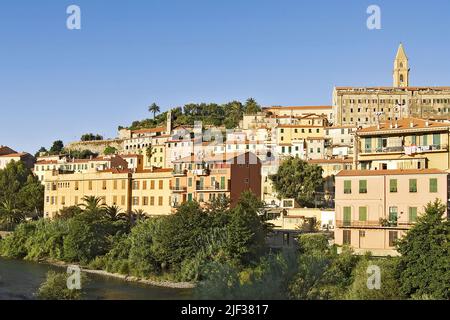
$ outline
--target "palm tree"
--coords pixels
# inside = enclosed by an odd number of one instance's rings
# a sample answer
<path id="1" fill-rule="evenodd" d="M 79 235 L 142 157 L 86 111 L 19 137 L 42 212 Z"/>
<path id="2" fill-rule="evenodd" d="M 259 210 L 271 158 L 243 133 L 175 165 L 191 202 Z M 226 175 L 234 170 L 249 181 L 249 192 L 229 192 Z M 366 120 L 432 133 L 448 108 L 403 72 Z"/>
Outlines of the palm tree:
<path id="1" fill-rule="evenodd" d="M 111 206 L 107 206 L 105 209 L 105 215 L 109 218 L 114 221 L 116 221 L 122 218 L 124 214 L 121 208 L 115 205 Z"/>
<path id="2" fill-rule="evenodd" d="M 9 230 L 14 226 L 12 225 L 18 224 L 24 220 L 25 218 L 24 214 L 19 210 L 15 208 L 13 204 L 10 200 L 6 200 L 0 204 L 0 224 L 5 224 Z"/>
<path id="3" fill-rule="evenodd" d="M 135 210 L 132 212 L 130 217 L 132 221 L 131 222 L 132 225 L 134 225 L 140 221 L 143 221 L 147 219 L 147 214 L 144 210 L 140 209 L 136 210 Z"/>
<path id="4" fill-rule="evenodd" d="M 156 116 L 157 115 L 155 114 L 160 112 L 160 107 L 155 103 L 152 104 L 152 105 L 148 107 L 149 112 L 152 112 L 153 114 L 153 118 L 154 120 Z"/>
<path id="5" fill-rule="evenodd" d="M 90 196 L 85 196 L 81 199 L 84 203 L 79 206 L 85 211 L 85 212 L 94 214 L 95 213 L 102 213 L 104 212 L 106 207 L 103 203 L 103 199 L 102 197 Z"/>

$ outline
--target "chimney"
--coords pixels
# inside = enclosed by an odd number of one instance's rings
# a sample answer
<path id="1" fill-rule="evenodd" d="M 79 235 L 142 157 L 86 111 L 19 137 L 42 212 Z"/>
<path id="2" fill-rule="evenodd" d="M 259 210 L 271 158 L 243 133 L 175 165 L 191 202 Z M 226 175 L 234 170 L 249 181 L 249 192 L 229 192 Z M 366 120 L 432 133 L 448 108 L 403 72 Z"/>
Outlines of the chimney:
<path id="1" fill-rule="evenodd" d="M 410 124 L 410 128 L 414 128 L 414 123 L 411 119 Z"/>

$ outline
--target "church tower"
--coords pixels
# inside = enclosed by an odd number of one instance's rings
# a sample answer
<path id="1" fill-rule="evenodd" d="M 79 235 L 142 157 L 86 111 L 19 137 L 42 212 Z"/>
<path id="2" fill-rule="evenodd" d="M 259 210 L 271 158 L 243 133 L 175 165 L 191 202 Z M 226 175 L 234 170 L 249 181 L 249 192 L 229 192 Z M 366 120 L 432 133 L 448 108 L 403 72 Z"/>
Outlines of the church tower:
<path id="1" fill-rule="evenodd" d="M 393 82 L 393 86 L 396 87 L 408 87 L 409 85 L 409 62 L 404 49 L 403 44 L 400 44 L 397 53 L 394 63 Z"/>

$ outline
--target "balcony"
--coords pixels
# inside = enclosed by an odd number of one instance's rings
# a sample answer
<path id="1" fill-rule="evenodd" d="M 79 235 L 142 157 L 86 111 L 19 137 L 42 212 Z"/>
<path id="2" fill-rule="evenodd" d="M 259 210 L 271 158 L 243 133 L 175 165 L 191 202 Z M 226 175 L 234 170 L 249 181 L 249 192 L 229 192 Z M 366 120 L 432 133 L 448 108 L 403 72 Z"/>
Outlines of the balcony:
<path id="1" fill-rule="evenodd" d="M 183 193 L 187 191 L 187 187 L 176 186 L 172 186 L 174 187 L 171 187 L 171 191 L 175 193 Z"/>
<path id="2" fill-rule="evenodd" d="M 196 186 L 196 191 L 203 192 L 214 192 L 212 191 L 221 192 L 228 192 L 229 190 L 230 189 L 226 187 L 222 188 L 217 186 Z"/>
<path id="3" fill-rule="evenodd" d="M 414 223 L 404 222 L 388 222 L 387 220 L 385 224 L 381 221 L 358 221 L 354 220 L 352 221 L 336 220 L 336 227 L 341 228 L 345 228 L 368 229 L 377 229 L 384 228 L 389 229 L 387 228 L 400 229 L 409 229 L 413 224 Z"/>
<path id="4" fill-rule="evenodd" d="M 187 170 L 185 169 L 176 169 L 172 171 L 172 175 L 175 176 L 186 176 L 187 174 Z"/>
<path id="5" fill-rule="evenodd" d="M 366 148 L 361 150 L 361 154 L 366 154 L 389 153 L 397 153 L 414 154 L 418 154 L 427 152 L 431 152 L 448 151 L 448 145 L 443 144 L 441 145 L 418 146 L 407 147 L 403 146 L 389 147 L 384 147 L 368 149 Z"/>
<path id="6" fill-rule="evenodd" d="M 201 169 L 196 169 L 192 170 L 192 174 L 194 175 L 201 176 L 208 176 L 210 174 L 210 170 L 208 168 L 205 168 Z"/>

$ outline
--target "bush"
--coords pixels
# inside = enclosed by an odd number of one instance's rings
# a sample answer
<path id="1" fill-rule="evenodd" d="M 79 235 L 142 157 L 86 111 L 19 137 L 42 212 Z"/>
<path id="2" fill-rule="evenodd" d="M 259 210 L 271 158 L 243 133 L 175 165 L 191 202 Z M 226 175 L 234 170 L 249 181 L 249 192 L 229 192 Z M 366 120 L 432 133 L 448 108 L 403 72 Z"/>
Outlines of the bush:
<path id="1" fill-rule="evenodd" d="M 80 300 L 84 293 L 80 290 L 71 290 L 67 288 L 68 274 L 64 273 L 57 273 L 53 271 L 48 271 L 46 281 L 41 285 L 36 294 L 37 298 L 43 300 Z"/>

